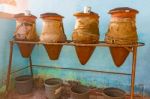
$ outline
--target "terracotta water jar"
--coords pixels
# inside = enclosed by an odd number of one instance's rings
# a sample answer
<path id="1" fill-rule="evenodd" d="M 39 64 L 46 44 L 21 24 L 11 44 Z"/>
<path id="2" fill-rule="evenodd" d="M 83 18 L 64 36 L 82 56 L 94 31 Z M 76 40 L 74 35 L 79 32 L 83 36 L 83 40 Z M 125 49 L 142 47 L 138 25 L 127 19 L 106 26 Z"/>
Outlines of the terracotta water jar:
<path id="1" fill-rule="evenodd" d="M 136 10 L 131 8 L 125 7 L 119 7 L 121 8 L 116 8 L 109 11 L 109 14 L 111 14 L 111 18 L 108 31 L 106 34 L 106 35 L 105 39 L 106 43 L 115 44 L 123 45 L 136 44 L 138 39 L 136 28 L 136 14 L 139 12 Z M 110 47 L 110 51 L 114 62 L 117 67 L 119 67 L 123 64 L 127 57 L 129 53 L 129 50 L 127 50 L 132 48 L 116 47 Z"/>
<path id="2" fill-rule="evenodd" d="M 41 16 L 43 23 L 42 35 L 40 36 L 40 40 L 41 42 L 52 43 L 64 43 L 66 40 L 66 36 L 64 32 L 63 21 L 62 23 L 63 16 L 60 15 L 55 13 L 43 13 L 45 14 L 41 14 Z M 63 46 L 62 45 L 58 45 L 44 44 L 44 46 L 47 52 L 49 57 L 51 60 L 55 60 L 59 58 L 60 53 Z"/>
<path id="3" fill-rule="evenodd" d="M 88 44 L 92 44 L 99 43 L 99 15 L 93 12 L 88 13 L 78 12 L 79 13 L 75 13 L 74 15 L 77 19 L 76 20 L 75 28 L 73 32 L 72 38 L 74 43 L 85 44 L 85 45 Z M 75 46 L 76 52 L 80 62 L 82 65 L 86 64 L 90 58 L 93 53 L 93 52 L 95 48 L 95 46 Z"/>
<path id="4" fill-rule="evenodd" d="M 25 42 L 30 41 L 38 41 L 38 36 L 36 32 L 36 19 L 37 17 L 33 15 L 26 15 L 22 13 L 20 14 L 15 15 L 16 23 L 16 32 L 14 34 L 14 39 L 17 41 L 27 41 Z M 22 56 L 26 58 L 30 57 L 30 56 L 35 45 L 35 44 L 19 43 L 18 44 L 19 48 Z"/>

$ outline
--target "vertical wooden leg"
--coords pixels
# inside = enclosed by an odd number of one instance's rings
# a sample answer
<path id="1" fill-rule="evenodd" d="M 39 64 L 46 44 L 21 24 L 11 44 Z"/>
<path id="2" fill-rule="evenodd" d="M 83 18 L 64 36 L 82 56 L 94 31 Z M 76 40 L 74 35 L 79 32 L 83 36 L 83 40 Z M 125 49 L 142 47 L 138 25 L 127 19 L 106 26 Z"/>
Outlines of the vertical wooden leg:
<path id="1" fill-rule="evenodd" d="M 13 46 L 14 44 L 11 40 L 10 42 L 10 48 L 9 61 L 7 73 L 6 86 L 6 91 L 5 91 L 7 94 L 9 87 L 10 82 L 11 70 L 12 62 L 13 50 Z"/>
<path id="2" fill-rule="evenodd" d="M 32 59 L 30 55 L 29 59 L 29 63 L 31 75 L 33 78 L 33 74 L 32 65 Z"/>
<path id="3" fill-rule="evenodd" d="M 131 82 L 131 99 L 134 99 L 134 89 L 135 83 L 135 79 L 136 65 L 136 61 L 137 51 L 137 47 L 133 47 L 133 54 L 132 65 L 132 69 Z"/>

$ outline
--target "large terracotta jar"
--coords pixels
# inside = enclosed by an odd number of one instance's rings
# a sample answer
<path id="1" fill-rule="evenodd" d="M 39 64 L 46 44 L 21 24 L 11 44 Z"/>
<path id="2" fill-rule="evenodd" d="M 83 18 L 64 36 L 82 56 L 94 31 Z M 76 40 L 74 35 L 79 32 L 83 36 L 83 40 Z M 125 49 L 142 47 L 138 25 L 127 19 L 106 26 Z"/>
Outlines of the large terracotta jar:
<path id="1" fill-rule="evenodd" d="M 133 44 L 137 43 L 138 38 L 136 28 L 136 15 L 138 12 L 137 10 L 130 8 L 126 7 L 122 7 L 120 8 L 116 8 L 109 11 L 109 14 L 111 14 L 111 18 L 108 31 L 106 34 L 105 40 L 107 42 L 105 43 L 116 44 L 124 45 L 129 44 Z M 123 64 L 129 53 L 129 50 L 127 50 L 131 48 L 117 47 L 110 47 L 110 51 L 115 64 L 115 65 L 119 67 L 120 66 Z"/>
<path id="2" fill-rule="evenodd" d="M 16 32 L 14 34 L 14 39 L 17 41 L 38 41 L 38 36 L 36 32 L 36 16 L 32 15 L 26 15 L 22 13 L 20 14 L 15 15 L 16 23 Z M 34 44 L 18 43 L 19 48 L 21 53 L 23 57 L 27 58 L 30 57 L 30 56 L 35 45 L 36 44 Z"/>
<path id="3" fill-rule="evenodd" d="M 72 38 L 74 43 L 89 44 L 99 43 L 99 15 L 93 12 L 87 13 L 77 12 L 79 13 L 75 13 L 74 15 L 77 19 L 76 20 L 75 28 L 73 32 Z M 82 65 L 86 64 L 89 59 L 91 56 L 95 48 L 95 46 L 75 46 L 76 52 L 80 62 Z"/>
<path id="4" fill-rule="evenodd" d="M 40 40 L 41 42 L 54 43 L 64 43 L 66 40 L 66 36 L 64 32 L 63 24 L 62 20 L 63 18 L 64 17 L 60 15 L 55 13 L 43 13 L 45 14 L 41 14 L 41 17 L 43 22 L 42 35 L 40 36 Z M 58 45 L 44 44 L 44 46 L 47 52 L 50 59 L 55 60 L 59 58 L 60 52 L 63 46 L 62 45 Z"/>

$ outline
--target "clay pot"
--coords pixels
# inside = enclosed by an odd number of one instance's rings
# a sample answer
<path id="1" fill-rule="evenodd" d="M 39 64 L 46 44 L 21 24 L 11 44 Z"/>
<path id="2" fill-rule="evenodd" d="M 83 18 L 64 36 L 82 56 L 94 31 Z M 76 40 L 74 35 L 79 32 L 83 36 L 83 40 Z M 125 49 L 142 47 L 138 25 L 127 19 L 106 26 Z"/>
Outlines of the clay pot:
<path id="1" fill-rule="evenodd" d="M 89 88 L 88 88 L 84 86 L 75 86 L 71 88 L 71 99 L 89 99 Z"/>
<path id="2" fill-rule="evenodd" d="M 40 41 L 42 42 L 53 43 L 62 43 L 66 41 L 66 34 L 65 36 L 62 20 L 63 16 L 59 15 L 55 13 L 43 13 L 45 14 L 41 14 L 41 17 L 43 21 L 43 25 L 42 34 L 40 37 Z M 49 57 L 51 60 L 55 60 L 59 58 L 59 55 L 63 46 L 62 45 L 58 45 L 44 44 L 44 46 L 47 52 Z"/>
<path id="3" fill-rule="evenodd" d="M 103 91 L 104 99 L 126 99 L 126 92 L 120 89 L 116 88 L 105 88 Z"/>
<path id="4" fill-rule="evenodd" d="M 116 8 L 109 11 L 109 14 L 111 14 L 111 18 L 112 16 L 110 23 L 108 31 L 106 34 L 106 35 L 105 39 L 106 43 L 115 44 L 123 45 L 130 44 L 136 44 L 138 39 L 137 32 L 136 33 L 135 17 L 138 12 L 137 10 L 130 8 L 124 7 L 120 7 L 122 8 Z M 126 48 L 122 47 L 110 47 L 110 51 L 113 59 L 116 66 L 119 67 L 123 64 L 127 57 L 129 53 L 129 52 Z M 129 47 L 128 49 L 130 49 Z"/>
<path id="5" fill-rule="evenodd" d="M 26 41 L 24 42 L 31 41 L 38 41 L 38 37 L 36 31 L 35 20 L 36 22 L 36 17 L 32 15 L 28 16 L 26 16 L 23 14 L 17 14 L 16 16 L 15 14 L 16 22 L 16 32 L 14 33 L 14 37 L 16 41 Z M 30 57 L 33 49 L 35 45 L 36 44 L 28 44 L 22 43 L 18 43 L 18 46 L 20 50 L 22 56 L 26 58 Z"/>
<path id="6" fill-rule="evenodd" d="M 91 44 L 98 43 L 99 41 L 99 18 L 98 14 L 92 12 L 90 13 L 85 13 L 79 12 L 81 13 L 76 13 L 73 15 L 77 17 L 75 28 L 73 32 L 72 38 L 74 43 L 87 44 Z M 95 48 L 96 47 L 86 46 L 75 46 L 76 52 L 80 62 L 82 65 L 86 64 L 90 58 Z"/>

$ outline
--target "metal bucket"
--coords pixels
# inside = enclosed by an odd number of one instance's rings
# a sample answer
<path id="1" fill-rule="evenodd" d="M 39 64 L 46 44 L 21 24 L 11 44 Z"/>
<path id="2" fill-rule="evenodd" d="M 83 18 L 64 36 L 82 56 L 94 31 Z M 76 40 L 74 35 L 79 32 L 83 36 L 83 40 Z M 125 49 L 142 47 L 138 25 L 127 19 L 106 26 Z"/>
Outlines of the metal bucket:
<path id="1" fill-rule="evenodd" d="M 62 86 L 62 80 L 57 78 L 52 78 L 45 80 L 45 81 L 44 85 L 45 83 L 45 89 L 46 97 L 49 99 L 56 99 L 60 98 L 61 94 Z"/>
<path id="2" fill-rule="evenodd" d="M 20 94 L 27 94 L 31 92 L 32 92 L 33 86 L 33 81 L 32 76 L 27 75 L 23 75 L 23 76 L 16 77 L 15 79 L 15 83 L 16 91 Z"/>
<path id="3" fill-rule="evenodd" d="M 125 99 L 126 92 L 120 89 L 116 88 L 105 88 L 103 91 L 104 99 Z"/>
<path id="4" fill-rule="evenodd" d="M 75 86 L 71 88 L 71 99 L 89 99 L 89 88 L 88 88 L 84 86 Z"/>

